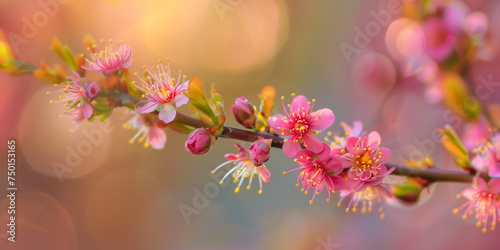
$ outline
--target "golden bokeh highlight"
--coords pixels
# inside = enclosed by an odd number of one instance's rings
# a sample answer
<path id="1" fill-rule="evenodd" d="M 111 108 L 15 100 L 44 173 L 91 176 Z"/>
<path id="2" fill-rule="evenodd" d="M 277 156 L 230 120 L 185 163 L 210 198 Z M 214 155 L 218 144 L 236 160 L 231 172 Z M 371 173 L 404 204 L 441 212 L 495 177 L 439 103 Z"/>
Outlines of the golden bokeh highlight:
<path id="1" fill-rule="evenodd" d="M 186 1 L 175 1 L 155 2 L 155 9 L 148 9 L 149 13 L 140 21 L 139 28 L 141 33 L 139 37 L 151 52 L 158 55 L 165 55 L 176 60 L 179 64 L 188 65 L 194 63 L 213 70 L 239 70 L 264 63 L 273 57 L 286 40 L 288 31 L 288 17 L 287 10 L 283 2 L 278 0 L 272 1 L 241 1 L 233 6 L 227 5 L 223 8 L 216 5 L 214 1 L 184 0 Z M 149 1 L 145 1 L 143 9 L 151 5 Z M 163 10 L 174 10 L 167 13 Z"/>
<path id="2" fill-rule="evenodd" d="M 59 90 L 62 86 L 57 87 L 48 87 L 42 88 L 35 93 L 27 103 L 20 120 L 19 131 L 19 147 L 25 155 L 30 155 L 26 159 L 32 169 L 38 172 L 50 176 L 58 178 L 60 180 L 67 178 L 79 178 L 88 174 L 100 167 L 106 155 L 108 146 L 111 138 L 111 134 L 116 128 L 120 128 L 122 124 L 114 124 L 110 119 L 104 123 L 97 122 L 93 123 L 85 122 L 77 129 L 73 133 L 68 130 L 74 127 L 71 117 L 64 115 L 63 103 L 56 103 L 50 104 L 49 100 L 58 101 Z"/>

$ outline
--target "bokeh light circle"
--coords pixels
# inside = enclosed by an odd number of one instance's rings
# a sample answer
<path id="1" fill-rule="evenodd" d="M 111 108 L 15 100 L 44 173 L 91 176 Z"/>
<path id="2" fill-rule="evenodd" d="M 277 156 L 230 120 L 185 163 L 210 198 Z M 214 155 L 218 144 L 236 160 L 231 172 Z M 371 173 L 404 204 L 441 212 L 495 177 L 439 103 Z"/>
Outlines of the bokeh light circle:
<path id="1" fill-rule="evenodd" d="M 98 122 L 92 123 L 86 121 L 75 131 L 70 133 L 68 130 L 74 126 L 71 117 L 64 115 L 63 103 L 57 103 L 49 104 L 49 100 L 58 100 L 59 87 L 46 87 L 36 91 L 26 105 L 20 120 L 19 131 L 19 146 L 23 152 L 30 167 L 37 172 L 47 175 L 55 177 L 62 181 L 65 178 L 79 178 L 91 172 L 100 166 L 105 157 L 112 133 L 116 126 L 109 121 L 102 123 Z M 47 95 L 46 91 L 53 92 Z M 61 119 L 58 115 L 62 115 Z"/>

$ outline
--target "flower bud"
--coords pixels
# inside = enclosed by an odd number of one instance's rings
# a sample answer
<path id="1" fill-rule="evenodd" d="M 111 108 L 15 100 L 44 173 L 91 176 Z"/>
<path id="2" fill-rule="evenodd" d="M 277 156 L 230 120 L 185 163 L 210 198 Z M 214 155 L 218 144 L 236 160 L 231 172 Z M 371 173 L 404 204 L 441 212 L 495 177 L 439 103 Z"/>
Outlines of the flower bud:
<path id="1" fill-rule="evenodd" d="M 238 97 L 240 98 L 236 98 L 235 103 L 232 107 L 232 110 L 235 117 L 237 121 L 245 127 L 248 128 L 254 128 L 256 120 L 255 111 L 253 104 L 248 101 L 247 98 L 243 97 Z"/>
<path id="2" fill-rule="evenodd" d="M 260 138 L 259 136 L 258 140 L 252 143 L 249 148 L 252 160 L 255 166 L 259 166 L 266 162 L 269 159 L 270 155 L 270 151 L 271 147 L 272 139 L 268 139 Z"/>
<path id="3" fill-rule="evenodd" d="M 92 99 L 96 97 L 99 93 L 100 89 L 99 83 L 98 85 L 96 82 L 89 82 L 87 87 L 86 89 L 86 93 L 87 97 L 91 98 Z"/>
<path id="4" fill-rule="evenodd" d="M 212 138 L 213 136 L 206 130 L 202 128 L 195 130 L 191 132 L 185 144 L 186 149 L 190 152 L 194 154 L 199 155 L 206 153 L 209 149 L 212 143 Z"/>

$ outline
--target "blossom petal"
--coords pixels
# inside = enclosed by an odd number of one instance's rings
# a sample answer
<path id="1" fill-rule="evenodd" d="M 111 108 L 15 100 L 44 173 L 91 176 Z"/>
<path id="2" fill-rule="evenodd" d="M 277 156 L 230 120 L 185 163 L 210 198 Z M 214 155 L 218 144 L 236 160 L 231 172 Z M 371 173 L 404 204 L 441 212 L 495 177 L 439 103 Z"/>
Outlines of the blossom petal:
<path id="1" fill-rule="evenodd" d="M 363 128 L 362 123 L 359 121 L 354 121 L 353 123 L 353 127 L 348 126 L 346 123 L 342 123 L 340 124 L 344 129 L 346 133 L 346 136 L 356 137 L 360 136 Z"/>
<path id="2" fill-rule="evenodd" d="M 325 161 L 323 161 L 323 164 L 327 170 L 327 172 L 337 172 L 341 170 L 342 168 L 342 164 L 340 160 L 336 157 L 331 157 L 329 160 Z"/>
<path id="3" fill-rule="evenodd" d="M 355 154 L 357 153 L 356 149 L 359 138 L 357 137 L 348 137 L 346 141 L 346 146 L 345 146 L 347 151 L 353 154 Z"/>
<path id="4" fill-rule="evenodd" d="M 266 165 L 262 165 L 257 167 L 256 166 L 258 173 L 262 179 L 265 183 L 269 183 L 269 182 L 271 175 L 270 171 L 264 166 Z"/>
<path id="5" fill-rule="evenodd" d="M 288 125 L 287 124 L 284 120 L 287 119 L 282 115 L 278 114 L 271 117 L 268 121 L 268 122 L 273 130 L 277 133 L 281 133 L 283 130 L 288 129 Z"/>
<path id="6" fill-rule="evenodd" d="M 488 182 L 489 188 L 490 186 L 491 193 L 498 194 L 498 193 L 500 190 L 500 179 L 492 179 Z"/>
<path id="7" fill-rule="evenodd" d="M 321 151 L 317 153 L 317 157 L 319 161 L 323 162 L 329 160 L 333 157 L 332 155 L 330 146 L 326 143 L 323 142 L 321 143 L 322 149 Z"/>
<path id="8" fill-rule="evenodd" d="M 148 136 L 149 140 L 149 144 L 155 149 L 163 149 L 166 143 L 167 138 L 164 130 L 155 126 L 153 126 L 150 130 Z"/>
<path id="9" fill-rule="evenodd" d="M 187 81 L 186 81 L 177 86 L 175 89 L 177 93 L 181 93 L 183 91 L 188 89 L 189 84 L 189 80 Z"/>
<path id="10" fill-rule="evenodd" d="M 476 189 L 483 190 L 487 190 L 487 184 L 485 180 L 479 177 L 474 177 L 473 180 L 473 185 Z"/>
<path id="11" fill-rule="evenodd" d="M 375 131 L 373 131 L 367 136 L 368 140 L 367 144 L 370 145 L 375 143 L 377 144 L 381 141 L 381 137 L 379 133 Z"/>
<path id="12" fill-rule="evenodd" d="M 138 102 L 136 107 L 136 111 L 140 113 L 150 113 L 157 109 L 158 103 L 151 101 L 147 100 L 143 100 Z"/>
<path id="13" fill-rule="evenodd" d="M 310 108 L 309 102 L 307 98 L 304 96 L 301 95 L 294 97 L 290 105 L 290 111 L 293 112 L 299 111 L 300 113 L 303 109 L 304 112 L 308 113 Z"/>
<path id="14" fill-rule="evenodd" d="M 304 165 L 304 166 L 310 164 L 313 160 L 313 153 L 309 150 L 305 149 L 301 149 L 295 154 L 295 158 L 299 164 Z"/>
<path id="15" fill-rule="evenodd" d="M 308 133 L 303 136 L 304 144 L 305 147 L 315 153 L 318 153 L 322 151 L 323 150 L 323 146 L 321 141 L 316 137 L 313 135 Z"/>
<path id="16" fill-rule="evenodd" d="M 471 162 L 472 166 L 478 171 L 482 172 L 486 170 L 486 169 L 490 164 L 490 160 L 491 158 L 489 153 L 485 153 L 487 154 L 478 154 L 475 156 L 474 157 Z"/>
<path id="17" fill-rule="evenodd" d="M 189 99 L 189 98 L 184 95 L 184 94 L 181 94 L 177 95 L 174 99 L 174 100 L 176 107 L 179 107 L 183 105 L 188 103 Z"/>
<path id="18" fill-rule="evenodd" d="M 329 177 L 333 184 L 333 187 L 330 188 L 333 190 L 344 190 L 346 187 L 346 183 L 345 179 L 337 175 L 332 175 L 334 176 L 329 176 Z M 327 186 L 329 186 L 332 184 L 328 181 L 326 181 Z"/>
<path id="19" fill-rule="evenodd" d="M 87 103 L 84 103 L 81 107 L 83 115 L 84 118 L 87 119 L 91 116 L 92 116 L 93 112 L 93 109 L 91 105 Z"/>
<path id="20" fill-rule="evenodd" d="M 496 162 L 496 163 L 491 164 L 488 171 L 488 175 L 491 177 L 496 178 L 500 178 L 500 163 Z"/>
<path id="21" fill-rule="evenodd" d="M 328 128 L 333 124 L 335 120 L 335 116 L 332 110 L 328 109 L 329 108 L 325 108 L 319 110 L 312 113 L 311 112 L 311 117 L 313 121 L 311 123 L 311 130 L 320 132 Z"/>
<path id="22" fill-rule="evenodd" d="M 288 157 L 293 157 L 301 148 L 301 147 L 300 143 L 296 142 L 295 142 L 292 140 L 287 140 L 283 145 L 283 150 L 284 154 Z"/>
<path id="23" fill-rule="evenodd" d="M 159 119 L 168 124 L 169 123 L 174 120 L 176 115 L 176 111 L 172 104 L 168 103 L 164 105 L 158 116 Z"/>
<path id="24" fill-rule="evenodd" d="M 387 148 L 383 147 L 378 150 L 379 154 L 382 153 L 380 156 L 379 161 L 380 164 L 383 164 L 387 162 L 391 157 L 391 150 Z"/>
<path id="25" fill-rule="evenodd" d="M 473 188 L 468 188 L 462 191 L 462 195 L 467 199 L 469 200 L 473 200 L 474 199 L 474 195 L 478 192 Z"/>

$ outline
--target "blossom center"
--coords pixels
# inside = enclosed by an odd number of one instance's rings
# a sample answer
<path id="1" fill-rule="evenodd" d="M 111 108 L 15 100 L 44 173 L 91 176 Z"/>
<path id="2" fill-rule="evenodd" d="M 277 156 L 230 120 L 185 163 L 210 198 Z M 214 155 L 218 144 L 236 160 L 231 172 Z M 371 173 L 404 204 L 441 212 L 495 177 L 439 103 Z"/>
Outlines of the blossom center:
<path id="1" fill-rule="evenodd" d="M 370 148 L 367 150 L 362 154 L 358 154 L 357 156 L 356 165 L 360 167 L 365 170 L 367 170 L 371 168 L 374 161 L 372 160 L 371 153 L 372 149 Z"/>
<path id="2" fill-rule="evenodd" d="M 308 130 L 309 125 L 308 125 L 307 121 L 303 120 L 298 120 L 295 122 L 294 129 L 294 130 L 300 133 L 300 134 L 304 134 L 308 132 L 309 128 Z"/>

